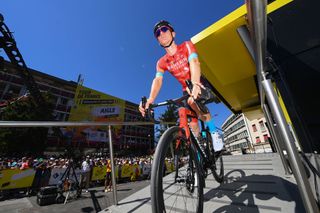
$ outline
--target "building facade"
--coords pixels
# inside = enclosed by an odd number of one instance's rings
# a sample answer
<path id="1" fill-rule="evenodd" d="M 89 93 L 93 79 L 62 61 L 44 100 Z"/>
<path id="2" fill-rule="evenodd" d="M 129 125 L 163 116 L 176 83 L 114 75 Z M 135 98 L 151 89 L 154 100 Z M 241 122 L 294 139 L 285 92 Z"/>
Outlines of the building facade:
<path id="1" fill-rule="evenodd" d="M 123 126 L 122 129 L 122 133 L 123 131 L 121 142 L 122 140 L 121 148 L 128 149 L 137 149 L 150 150 L 150 151 L 154 149 L 154 125 L 139 125 L 135 126 Z M 128 101 L 126 101 L 125 106 L 125 117 L 124 121 L 129 122 L 133 122 L 137 121 L 141 122 L 143 119 L 138 109 L 138 105 Z"/>
<path id="2" fill-rule="evenodd" d="M 267 152 L 272 152 L 271 144 L 272 144 L 270 133 L 267 127 L 266 119 L 265 117 L 261 117 L 257 119 L 254 119 L 248 122 L 248 129 L 249 129 L 252 140 L 252 145 L 253 143 L 255 151 L 256 153 Z"/>
<path id="3" fill-rule="evenodd" d="M 53 114 L 56 121 L 115 121 L 119 122 L 124 121 L 133 122 L 142 120 L 142 116 L 138 110 L 138 104 L 133 103 L 92 89 L 84 87 L 73 81 L 67 81 L 35 70 L 29 69 L 38 87 L 41 92 L 49 92 L 53 96 L 54 108 Z M 66 146 L 70 146 L 75 148 L 96 150 L 99 149 L 108 149 L 107 141 L 109 140 L 107 128 L 103 127 L 96 128 L 92 127 L 84 128 L 61 128 L 64 135 L 63 139 L 53 136 L 52 131 L 49 131 L 48 138 L 48 149 L 53 150 L 60 147 L 62 149 Z M 113 142 L 115 151 L 127 150 L 133 153 L 146 153 L 154 148 L 154 125 L 147 126 L 114 126 L 112 130 L 113 134 Z M 16 99 L 27 94 L 28 90 L 16 67 L 9 62 L 3 61 L 0 71 L 0 105 Z"/>
<path id="4" fill-rule="evenodd" d="M 71 108 L 75 94 L 77 83 L 72 81 L 68 81 L 52 76 L 46 74 L 32 69 L 29 69 L 41 92 L 50 92 L 53 97 L 54 107 L 54 111 L 53 113 L 55 120 L 64 121 L 68 120 L 70 113 Z M 28 90 L 23 80 L 20 76 L 16 67 L 7 61 L 3 61 L 0 71 L 0 103 L 4 103 L 8 101 L 13 100 L 26 94 Z"/>
<path id="5" fill-rule="evenodd" d="M 264 117 L 258 119 L 250 120 L 242 113 L 240 114 L 234 114 L 230 115 L 222 125 L 222 127 L 226 149 L 232 153 L 236 154 L 247 153 L 257 153 L 272 152 L 270 144 L 270 140 L 271 140 L 269 131 L 266 125 L 266 121 Z"/>

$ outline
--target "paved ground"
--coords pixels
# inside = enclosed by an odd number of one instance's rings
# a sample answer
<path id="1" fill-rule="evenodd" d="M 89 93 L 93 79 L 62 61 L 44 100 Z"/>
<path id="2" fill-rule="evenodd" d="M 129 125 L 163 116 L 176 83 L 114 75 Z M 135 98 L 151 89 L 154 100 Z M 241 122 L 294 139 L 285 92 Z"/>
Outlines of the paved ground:
<path id="1" fill-rule="evenodd" d="M 66 205 L 62 204 L 56 204 L 45 206 L 39 206 L 36 202 L 36 196 L 28 197 L 24 197 L 6 200 L 0 202 L 0 213 L 44 213 L 42 212 L 51 213 L 65 213 L 98 212 L 104 209 L 113 204 L 113 193 L 111 192 L 105 193 L 103 187 L 98 187 L 94 188 L 90 188 L 88 193 L 83 193 L 81 198 L 74 200 L 70 200 Z M 118 185 L 117 192 L 117 197 L 119 201 L 133 194 L 151 183 L 148 181 L 136 181 L 138 182 L 123 183 Z"/>
<path id="2" fill-rule="evenodd" d="M 204 190 L 204 212 L 212 212 L 216 213 L 223 212 L 235 213 L 240 212 L 258 213 L 280 212 L 289 213 L 293 212 L 304 213 L 305 211 L 294 177 L 290 175 L 285 175 L 283 169 L 280 158 L 277 154 L 255 154 L 253 155 L 231 156 L 224 156 L 225 174 L 225 182 L 222 184 L 217 183 L 210 173 L 206 181 L 206 187 Z M 25 197 L 3 201 L 0 202 L 0 212 L 11 213 L 37 213 L 44 212 L 53 213 L 68 212 L 72 213 L 79 212 L 101 212 L 103 213 L 118 212 L 122 213 L 127 212 L 151 213 L 150 190 L 149 181 L 142 181 L 140 182 L 128 183 L 118 185 L 118 206 L 113 206 L 112 192 L 106 193 L 103 192 L 103 187 L 91 188 L 89 193 L 84 194 L 80 199 L 71 201 L 66 204 L 57 204 L 41 207 L 36 204 L 36 197 Z"/>
<path id="3" fill-rule="evenodd" d="M 210 174 L 206 180 L 206 187 L 204 191 L 204 212 L 213 212 L 217 213 L 222 212 L 236 213 L 238 212 L 261 213 L 280 212 L 289 213 L 293 212 L 304 213 L 305 211 L 298 189 L 293 176 L 286 176 L 283 169 L 280 158 L 277 154 L 256 154 L 252 155 L 232 156 L 224 156 L 225 174 L 226 183 L 218 184 Z M 117 212 L 130 212 L 151 213 L 150 190 L 150 185 L 120 201 L 117 206 L 111 206 L 103 210 L 104 213 Z M 179 213 L 183 209 L 177 209 Z"/>

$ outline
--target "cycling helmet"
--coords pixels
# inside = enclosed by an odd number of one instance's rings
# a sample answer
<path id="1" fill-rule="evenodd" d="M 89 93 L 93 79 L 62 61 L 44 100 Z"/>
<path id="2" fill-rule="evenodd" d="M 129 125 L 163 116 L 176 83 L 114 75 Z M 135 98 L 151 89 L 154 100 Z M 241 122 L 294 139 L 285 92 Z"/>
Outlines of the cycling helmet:
<path id="1" fill-rule="evenodd" d="M 170 28 L 172 33 L 173 31 L 174 33 L 174 28 L 172 26 L 168 21 L 162 20 L 158 22 L 154 25 L 154 27 L 153 32 L 155 36 L 156 31 L 163 26 L 166 26 Z"/>

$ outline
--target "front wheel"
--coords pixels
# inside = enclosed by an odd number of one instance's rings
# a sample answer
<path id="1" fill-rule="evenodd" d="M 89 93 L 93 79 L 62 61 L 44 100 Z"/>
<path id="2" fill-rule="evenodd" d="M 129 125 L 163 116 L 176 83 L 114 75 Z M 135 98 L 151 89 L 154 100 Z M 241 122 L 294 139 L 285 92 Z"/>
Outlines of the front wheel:
<path id="1" fill-rule="evenodd" d="M 203 212 L 203 179 L 201 175 L 200 163 L 199 162 L 196 153 L 196 149 L 192 143 L 188 146 L 184 131 L 178 127 L 171 127 L 164 133 L 160 139 L 154 156 L 154 160 L 152 164 L 151 183 L 151 195 L 152 209 L 153 213 L 164 212 Z M 173 168 L 169 165 L 177 165 L 174 161 L 178 161 L 182 163 L 179 168 Z"/>

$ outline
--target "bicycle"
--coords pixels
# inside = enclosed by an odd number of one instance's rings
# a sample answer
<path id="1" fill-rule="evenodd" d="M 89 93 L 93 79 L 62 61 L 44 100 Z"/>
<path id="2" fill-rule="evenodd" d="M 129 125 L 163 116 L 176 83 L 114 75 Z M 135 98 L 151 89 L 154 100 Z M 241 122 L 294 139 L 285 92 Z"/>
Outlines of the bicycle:
<path id="1" fill-rule="evenodd" d="M 181 211 L 196 212 L 203 212 L 203 189 L 205 186 L 205 179 L 207 176 L 207 169 L 211 169 L 213 175 L 216 181 L 220 183 L 224 180 L 224 171 L 222 155 L 215 155 L 210 132 L 204 126 L 204 122 L 201 120 L 201 131 L 202 139 L 197 138 L 188 124 L 190 119 L 198 121 L 197 116 L 194 111 L 186 108 L 183 103 L 186 100 L 191 96 L 186 95 L 179 98 L 168 100 L 162 103 L 154 104 L 150 105 L 146 114 L 150 115 L 151 109 L 162 106 L 173 104 L 180 106 L 179 111 L 179 126 L 175 126 L 171 127 L 164 132 L 159 141 L 157 146 L 152 165 L 151 176 L 151 194 L 152 210 L 154 213 L 161 212 Z M 170 158 L 174 159 L 174 171 L 166 176 L 166 159 Z M 179 165 L 180 159 L 185 159 L 184 164 Z M 142 105 L 147 101 L 143 96 Z"/>

